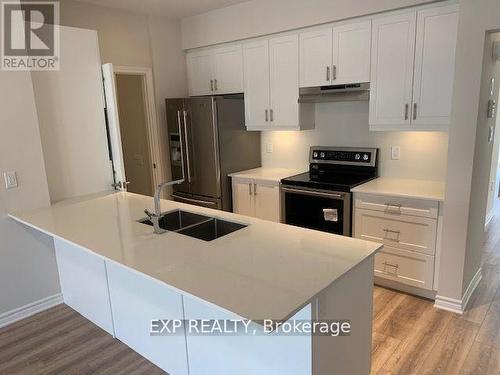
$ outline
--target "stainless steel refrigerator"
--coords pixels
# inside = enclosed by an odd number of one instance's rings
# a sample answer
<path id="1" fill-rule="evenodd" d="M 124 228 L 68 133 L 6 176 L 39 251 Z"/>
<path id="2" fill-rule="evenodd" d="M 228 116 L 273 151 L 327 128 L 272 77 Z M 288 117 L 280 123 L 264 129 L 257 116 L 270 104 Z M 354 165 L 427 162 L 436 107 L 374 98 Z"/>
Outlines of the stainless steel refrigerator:
<path id="1" fill-rule="evenodd" d="M 181 202 L 230 211 L 232 210 L 232 199 L 230 173 L 253 168 L 261 166 L 261 155 L 260 132 L 247 131 L 245 127 L 244 105 L 243 94 L 231 95 L 166 99 L 166 107 L 172 178 L 177 179 L 184 178 L 184 183 L 173 187 L 173 199 Z"/>

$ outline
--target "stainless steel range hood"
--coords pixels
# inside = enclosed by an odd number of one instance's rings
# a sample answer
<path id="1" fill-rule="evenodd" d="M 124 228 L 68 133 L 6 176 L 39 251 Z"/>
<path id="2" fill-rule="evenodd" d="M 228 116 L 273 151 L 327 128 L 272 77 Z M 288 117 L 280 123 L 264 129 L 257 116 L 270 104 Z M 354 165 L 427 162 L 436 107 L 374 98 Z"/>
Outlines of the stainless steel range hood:
<path id="1" fill-rule="evenodd" d="M 356 84 L 334 85 L 316 87 L 300 88 L 299 93 L 299 103 L 335 102 L 338 101 L 365 101 L 369 100 L 370 83 L 358 83 Z"/>

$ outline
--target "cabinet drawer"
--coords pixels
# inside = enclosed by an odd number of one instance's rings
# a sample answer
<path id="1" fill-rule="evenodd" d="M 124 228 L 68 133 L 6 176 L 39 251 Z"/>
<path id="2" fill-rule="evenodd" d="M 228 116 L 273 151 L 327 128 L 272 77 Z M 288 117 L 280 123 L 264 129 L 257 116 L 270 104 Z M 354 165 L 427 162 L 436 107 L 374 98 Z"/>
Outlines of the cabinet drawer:
<path id="1" fill-rule="evenodd" d="M 356 193 L 355 196 L 355 207 L 358 208 L 381 211 L 389 215 L 397 216 L 404 215 L 433 218 L 438 218 L 438 207 L 439 203 L 436 201 L 432 201 L 395 197 Z"/>
<path id="2" fill-rule="evenodd" d="M 432 290 L 433 286 L 434 264 L 434 256 L 430 256 L 393 248 L 385 245 L 381 252 L 375 255 L 375 276 L 403 283 L 409 285 L 425 289 Z"/>
<path id="3" fill-rule="evenodd" d="M 355 213 L 355 237 L 365 240 L 379 242 L 392 247 L 433 255 L 435 255 L 437 224 L 437 220 L 421 217 L 417 217 L 405 215 L 400 215 L 396 216 L 382 212 L 356 208 Z"/>

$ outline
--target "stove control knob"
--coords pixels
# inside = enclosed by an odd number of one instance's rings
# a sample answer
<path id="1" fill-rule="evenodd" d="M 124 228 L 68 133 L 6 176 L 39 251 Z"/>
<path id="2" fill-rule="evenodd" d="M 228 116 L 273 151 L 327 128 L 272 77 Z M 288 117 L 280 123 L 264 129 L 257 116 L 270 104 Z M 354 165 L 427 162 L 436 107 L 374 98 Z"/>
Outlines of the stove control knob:
<path id="1" fill-rule="evenodd" d="M 323 152 L 321 152 L 320 155 L 321 158 L 325 158 L 325 153 Z"/>
<path id="2" fill-rule="evenodd" d="M 368 161 L 369 157 L 369 155 L 368 154 L 364 154 L 363 156 L 363 160 L 366 161 Z"/>
<path id="3" fill-rule="evenodd" d="M 318 153 L 317 152 L 313 152 L 313 157 L 314 159 L 318 158 Z"/>
<path id="4" fill-rule="evenodd" d="M 355 154 L 355 160 L 360 160 L 361 159 L 361 155 L 359 154 Z"/>

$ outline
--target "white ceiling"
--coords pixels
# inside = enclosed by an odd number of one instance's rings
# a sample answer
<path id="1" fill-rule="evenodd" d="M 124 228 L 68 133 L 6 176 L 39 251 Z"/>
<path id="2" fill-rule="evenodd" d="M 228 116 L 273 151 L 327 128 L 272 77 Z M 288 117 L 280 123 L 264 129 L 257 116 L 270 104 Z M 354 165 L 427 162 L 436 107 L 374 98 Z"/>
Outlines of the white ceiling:
<path id="1" fill-rule="evenodd" d="M 79 0 L 81 1 L 107 7 L 126 10 L 137 13 L 152 15 L 159 15 L 174 19 L 182 18 L 206 12 L 211 10 L 225 7 L 231 5 L 244 2 L 249 0 Z"/>

